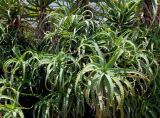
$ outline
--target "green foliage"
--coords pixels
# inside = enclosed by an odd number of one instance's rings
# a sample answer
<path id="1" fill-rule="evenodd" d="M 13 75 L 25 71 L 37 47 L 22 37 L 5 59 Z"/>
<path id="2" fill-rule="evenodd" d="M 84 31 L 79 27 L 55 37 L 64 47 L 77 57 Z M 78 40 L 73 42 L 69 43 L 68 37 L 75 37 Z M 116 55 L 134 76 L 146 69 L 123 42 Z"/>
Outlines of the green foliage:
<path id="1" fill-rule="evenodd" d="M 137 15 L 138 6 L 140 1 L 128 0 L 105 0 L 105 3 L 99 3 L 100 9 L 101 7 L 102 13 L 100 14 L 103 18 L 105 23 L 109 24 L 109 26 L 115 30 L 118 29 L 118 30 L 122 30 L 122 31 L 128 28 L 134 28 L 137 24 L 138 26 L 139 20 L 138 16 L 137 18 L 138 13 Z M 101 15 L 102 14 L 104 15 Z"/>

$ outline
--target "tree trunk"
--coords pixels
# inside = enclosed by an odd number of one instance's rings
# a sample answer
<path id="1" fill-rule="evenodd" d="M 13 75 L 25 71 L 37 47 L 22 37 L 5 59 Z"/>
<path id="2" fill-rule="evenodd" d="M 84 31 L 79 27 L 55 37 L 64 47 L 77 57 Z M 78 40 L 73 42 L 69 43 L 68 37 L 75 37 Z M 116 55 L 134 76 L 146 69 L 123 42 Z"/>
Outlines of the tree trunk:
<path id="1" fill-rule="evenodd" d="M 144 14 L 144 20 L 147 25 L 150 25 L 153 19 L 152 8 L 152 0 L 144 0 L 143 12 Z"/>

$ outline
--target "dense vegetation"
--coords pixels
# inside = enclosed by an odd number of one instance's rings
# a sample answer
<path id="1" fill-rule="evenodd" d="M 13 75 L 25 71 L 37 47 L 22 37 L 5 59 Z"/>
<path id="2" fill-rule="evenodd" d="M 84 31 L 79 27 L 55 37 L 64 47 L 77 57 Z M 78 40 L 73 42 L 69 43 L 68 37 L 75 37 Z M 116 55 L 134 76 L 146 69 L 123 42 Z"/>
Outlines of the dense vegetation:
<path id="1" fill-rule="evenodd" d="M 61 2 L 54 0 L 0 0 L 0 113 L 3 118 L 82 118 L 96 117 L 97 118 L 157 118 L 160 113 L 160 72 L 159 67 L 160 61 L 160 28 L 158 19 L 160 19 L 157 6 L 159 5 L 156 0 L 150 1 L 150 7 L 146 7 L 144 0 L 104 0 L 104 2 L 96 2 L 96 6 L 88 4 L 88 1 L 82 1 L 78 0 L 75 2 L 72 0 L 68 0 Z M 53 3 L 57 5 L 56 7 L 53 7 Z"/>

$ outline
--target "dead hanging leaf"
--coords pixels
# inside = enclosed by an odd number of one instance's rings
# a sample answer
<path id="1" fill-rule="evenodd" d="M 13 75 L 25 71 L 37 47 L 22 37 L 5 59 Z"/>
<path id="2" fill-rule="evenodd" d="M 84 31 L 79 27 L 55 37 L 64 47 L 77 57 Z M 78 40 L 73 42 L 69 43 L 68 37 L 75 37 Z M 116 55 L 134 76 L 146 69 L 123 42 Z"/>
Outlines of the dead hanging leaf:
<path id="1" fill-rule="evenodd" d="M 157 18 L 159 26 L 160 26 L 160 5 L 158 5 L 157 16 Z"/>
<path id="2" fill-rule="evenodd" d="M 159 24 L 160 27 L 160 5 L 157 5 L 159 4 L 151 1 L 153 0 L 144 0 L 143 13 L 145 15 L 143 15 L 145 23 L 148 25 L 152 25 L 151 24 L 155 17 L 155 21 Z"/>
<path id="3" fill-rule="evenodd" d="M 0 118 L 2 118 L 2 113 L 0 111 Z"/>
<path id="4" fill-rule="evenodd" d="M 53 37 L 52 40 L 52 47 L 53 51 L 56 46 L 58 42 L 58 38 L 57 37 Z"/>

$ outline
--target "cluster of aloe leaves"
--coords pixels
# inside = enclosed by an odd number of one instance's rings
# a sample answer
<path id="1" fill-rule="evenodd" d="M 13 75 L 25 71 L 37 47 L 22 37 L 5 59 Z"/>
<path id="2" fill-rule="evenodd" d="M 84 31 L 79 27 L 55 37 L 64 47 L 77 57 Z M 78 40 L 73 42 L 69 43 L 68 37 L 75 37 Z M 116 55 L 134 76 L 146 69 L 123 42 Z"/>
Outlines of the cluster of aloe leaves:
<path id="1" fill-rule="evenodd" d="M 89 4 L 83 5 L 81 8 L 73 7 L 77 5 L 77 1 L 68 0 L 64 1 L 48 0 L 0 0 L 0 113 L 3 118 L 23 118 L 27 117 L 40 118 L 81 118 L 85 117 L 106 118 L 158 118 L 160 111 L 160 76 L 159 71 L 160 47 L 160 35 L 159 26 L 155 20 L 149 26 L 142 22 L 143 18 L 138 15 L 141 13 L 140 7 L 143 1 L 127 0 L 106 0 L 96 3 L 96 8 Z M 52 8 L 53 4 L 57 6 Z M 153 3 L 157 3 L 156 0 Z"/>

